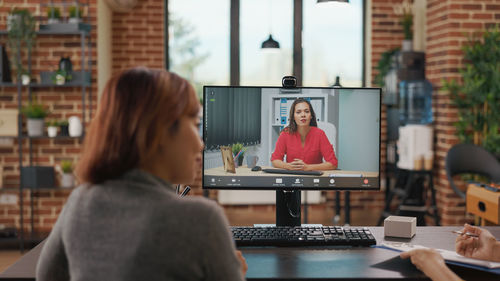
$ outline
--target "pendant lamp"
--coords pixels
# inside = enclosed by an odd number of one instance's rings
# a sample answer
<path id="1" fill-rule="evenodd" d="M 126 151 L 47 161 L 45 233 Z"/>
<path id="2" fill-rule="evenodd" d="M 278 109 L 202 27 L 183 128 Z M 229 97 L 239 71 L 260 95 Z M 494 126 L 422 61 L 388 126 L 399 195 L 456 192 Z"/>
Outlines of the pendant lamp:
<path id="1" fill-rule="evenodd" d="M 266 40 L 262 42 L 261 47 L 262 49 L 271 50 L 279 49 L 280 47 L 279 42 L 273 39 L 272 34 L 272 0 L 269 0 L 269 18 L 268 16 L 269 22 L 269 38 Z"/>

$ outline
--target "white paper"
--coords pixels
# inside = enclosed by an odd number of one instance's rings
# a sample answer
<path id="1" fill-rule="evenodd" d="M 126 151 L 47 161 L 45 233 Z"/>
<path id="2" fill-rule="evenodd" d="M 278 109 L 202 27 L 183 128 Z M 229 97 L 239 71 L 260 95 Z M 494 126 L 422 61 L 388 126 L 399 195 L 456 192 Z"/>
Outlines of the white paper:
<path id="1" fill-rule="evenodd" d="M 438 251 L 445 260 L 480 266 L 490 268 L 500 268 L 500 262 L 492 262 L 488 261 L 469 258 L 460 255 L 453 251 L 446 250 L 442 249 L 434 249 Z M 381 247 L 382 246 L 393 249 L 398 251 L 405 252 L 416 249 L 423 249 L 430 248 L 420 245 L 414 245 L 409 243 L 391 242 L 381 243 Z"/>

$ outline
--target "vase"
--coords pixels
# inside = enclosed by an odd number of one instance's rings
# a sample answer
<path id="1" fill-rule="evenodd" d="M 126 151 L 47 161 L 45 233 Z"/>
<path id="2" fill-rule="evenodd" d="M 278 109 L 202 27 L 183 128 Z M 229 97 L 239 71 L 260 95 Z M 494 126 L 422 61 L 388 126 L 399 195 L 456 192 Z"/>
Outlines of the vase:
<path id="1" fill-rule="evenodd" d="M 238 166 L 239 167 L 241 167 L 243 164 L 244 155 L 242 153 L 238 158 L 237 160 Z"/>
<path id="2" fill-rule="evenodd" d="M 27 130 L 28 136 L 32 137 L 37 136 L 43 136 L 44 120 L 43 118 L 37 119 L 32 118 L 28 118 L 27 121 Z"/>
<path id="3" fill-rule="evenodd" d="M 69 135 L 72 137 L 80 137 L 82 134 L 83 129 L 82 124 L 79 118 L 75 116 L 71 116 L 68 120 L 69 124 Z"/>
<path id="4" fill-rule="evenodd" d="M 70 188 L 74 186 L 74 175 L 71 173 L 63 173 L 61 179 L 61 187 L 66 188 Z"/>
<path id="5" fill-rule="evenodd" d="M 21 81 L 22 85 L 28 85 L 30 82 L 30 76 L 26 74 L 22 74 L 21 77 Z"/>
<path id="6" fill-rule="evenodd" d="M 55 126 L 49 126 L 47 129 L 48 136 L 51 137 L 56 137 L 57 135 L 57 127 Z"/>
<path id="7" fill-rule="evenodd" d="M 406 39 L 402 41 L 402 51 L 404 52 L 408 52 L 413 51 L 413 41 L 408 39 Z"/>
<path id="8" fill-rule="evenodd" d="M 69 134 L 68 125 L 60 125 L 61 132 L 60 130 L 61 137 L 62 136 L 69 136 Z"/>

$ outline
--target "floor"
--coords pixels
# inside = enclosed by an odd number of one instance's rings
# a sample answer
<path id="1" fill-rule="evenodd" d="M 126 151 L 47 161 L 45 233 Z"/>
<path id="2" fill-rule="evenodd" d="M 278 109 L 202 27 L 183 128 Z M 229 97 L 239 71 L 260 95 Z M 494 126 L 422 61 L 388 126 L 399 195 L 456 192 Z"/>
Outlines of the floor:
<path id="1" fill-rule="evenodd" d="M 226 214 L 231 225 L 251 225 L 255 223 L 274 223 L 275 219 L 274 209 L 270 208 L 267 210 L 261 210 L 257 213 L 250 213 L 246 210 L 234 209 L 227 211 Z M 378 219 L 378 212 L 371 212 L 355 210 L 351 210 L 351 225 L 356 226 L 371 226 L 375 225 Z M 323 209 L 317 210 L 311 207 L 308 213 L 309 223 L 329 225 L 333 225 L 333 213 L 327 212 Z M 2 272 L 21 257 L 23 255 L 17 250 L 0 250 L 0 272 Z M 341 217 L 339 222 L 343 223 L 343 217 Z"/>

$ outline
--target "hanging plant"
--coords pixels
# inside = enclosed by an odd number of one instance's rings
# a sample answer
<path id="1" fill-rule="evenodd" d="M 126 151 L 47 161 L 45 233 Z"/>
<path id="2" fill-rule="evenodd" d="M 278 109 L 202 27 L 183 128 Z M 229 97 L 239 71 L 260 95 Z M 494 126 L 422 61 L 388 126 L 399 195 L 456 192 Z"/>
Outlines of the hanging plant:
<path id="1" fill-rule="evenodd" d="M 455 124 L 457 130 L 456 133 L 462 143 L 472 143 L 483 147 L 494 154 L 500 157 L 500 136 L 499 132 L 500 126 L 500 32 L 498 26 L 492 29 L 486 30 L 480 38 L 476 34 L 469 38 L 468 43 L 462 48 L 464 55 L 464 68 L 460 70 L 462 81 L 458 82 L 454 80 L 449 81 L 443 80 L 443 90 L 449 91 L 453 104 L 457 106 L 459 120 Z"/>

